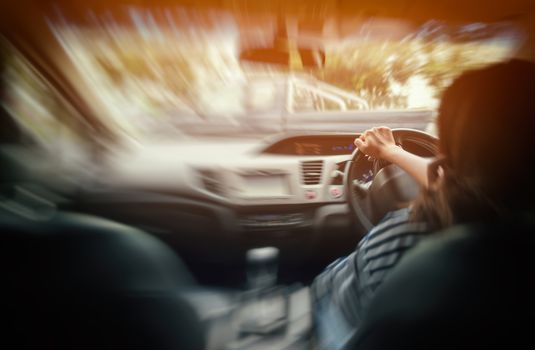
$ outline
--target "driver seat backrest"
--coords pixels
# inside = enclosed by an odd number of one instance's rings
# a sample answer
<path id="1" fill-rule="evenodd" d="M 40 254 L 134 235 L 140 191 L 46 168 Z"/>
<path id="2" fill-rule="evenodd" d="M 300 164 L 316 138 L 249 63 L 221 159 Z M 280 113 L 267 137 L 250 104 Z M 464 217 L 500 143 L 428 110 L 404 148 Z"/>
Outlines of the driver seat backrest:
<path id="1" fill-rule="evenodd" d="M 533 319 L 535 312 L 534 304 L 535 290 L 532 279 L 534 278 L 535 225 L 529 215 L 497 222 L 454 227 L 430 237 L 406 255 L 377 292 L 349 349 L 425 349 L 494 348 L 501 345 L 505 348 L 515 348 L 514 344 L 530 344 Z"/>
<path id="2" fill-rule="evenodd" d="M 180 295 L 181 291 L 195 287 L 194 281 L 173 251 L 156 239 L 136 229 L 100 218 L 78 214 L 56 213 L 49 219 L 31 220 L 12 214 L 0 215 L 0 258 L 1 280 L 0 297 L 2 328 L 4 347 L 14 344 L 16 348 L 92 349 L 202 349 L 204 345 L 204 332 L 195 311 Z"/>

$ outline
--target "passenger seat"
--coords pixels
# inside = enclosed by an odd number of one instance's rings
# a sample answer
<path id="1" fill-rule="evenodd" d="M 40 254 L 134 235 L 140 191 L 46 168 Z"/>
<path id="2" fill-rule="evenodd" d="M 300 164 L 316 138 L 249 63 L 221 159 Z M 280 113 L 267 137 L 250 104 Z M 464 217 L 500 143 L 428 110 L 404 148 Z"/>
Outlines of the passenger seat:
<path id="1" fill-rule="evenodd" d="M 158 240 L 136 229 L 100 218 L 72 213 L 51 213 L 49 217 L 28 218 L 0 208 L 0 306 L 2 337 L 2 348 L 53 349 L 204 349 L 205 335 L 198 317 L 192 306 L 181 296 L 181 292 L 196 288 L 194 280 L 174 252 Z"/>

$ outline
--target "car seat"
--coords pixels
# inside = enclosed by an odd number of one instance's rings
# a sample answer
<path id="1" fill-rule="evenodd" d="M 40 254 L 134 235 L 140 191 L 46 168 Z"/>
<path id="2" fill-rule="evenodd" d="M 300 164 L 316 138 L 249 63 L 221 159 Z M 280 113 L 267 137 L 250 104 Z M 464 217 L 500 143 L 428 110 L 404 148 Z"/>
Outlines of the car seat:
<path id="1" fill-rule="evenodd" d="M 15 204 L 0 200 L 0 296 L 3 348 L 103 349 L 204 349 L 205 333 L 194 308 L 181 296 L 181 292 L 195 288 L 195 282 L 176 255 L 165 244 L 137 229 L 96 217 L 78 214 L 53 212 L 46 216 L 27 217 L 14 213 Z"/>
<path id="2" fill-rule="evenodd" d="M 535 315 L 533 277 L 533 254 L 535 247 L 535 224 L 532 215 L 519 215 L 505 220 L 458 226 L 432 236 L 408 253 L 378 290 L 350 347 L 358 350 L 375 349 L 453 349 L 466 348 L 477 349 L 501 347 L 506 348 L 523 348 L 532 342 L 531 336 L 533 319 Z"/>

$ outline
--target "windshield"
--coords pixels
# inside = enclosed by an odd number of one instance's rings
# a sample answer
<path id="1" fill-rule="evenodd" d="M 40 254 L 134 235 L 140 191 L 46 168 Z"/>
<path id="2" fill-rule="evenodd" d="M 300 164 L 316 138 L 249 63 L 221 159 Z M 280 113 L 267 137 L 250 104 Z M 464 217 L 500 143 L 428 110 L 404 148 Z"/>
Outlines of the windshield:
<path id="1" fill-rule="evenodd" d="M 327 20 L 321 30 L 302 35 L 321 41 L 326 53 L 325 66 L 318 69 L 308 69 L 296 65 L 284 67 L 239 62 L 239 49 L 248 43 L 269 41 L 277 20 L 268 16 L 245 20 L 221 11 L 203 12 L 179 8 L 151 10 L 129 7 L 120 15 L 90 13 L 86 23 L 74 22 L 61 14 L 49 21 L 53 31 L 85 81 L 85 85 L 107 108 L 106 114 L 99 117 L 121 133 L 139 140 L 197 134 L 225 135 L 230 134 L 250 135 L 276 133 L 290 130 L 313 131 L 314 127 L 307 120 L 323 123 L 322 130 L 349 132 L 361 131 L 359 125 L 351 127 L 347 120 L 376 120 L 377 124 L 404 126 L 404 114 L 392 114 L 401 111 L 424 111 L 432 113 L 437 107 L 441 92 L 461 72 L 505 59 L 514 53 L 520 38 L 509 25 L 476 23 L 454 26 L 431 20 L 418 26 L 399 21 L 372 18 L 365 20 L 341 22 Z M 406 126 L 432 131 L 432 118 L 422 118 L 422 127 L 411 124 Z M 392 112 L 386 119 L 384 111 Z"/>

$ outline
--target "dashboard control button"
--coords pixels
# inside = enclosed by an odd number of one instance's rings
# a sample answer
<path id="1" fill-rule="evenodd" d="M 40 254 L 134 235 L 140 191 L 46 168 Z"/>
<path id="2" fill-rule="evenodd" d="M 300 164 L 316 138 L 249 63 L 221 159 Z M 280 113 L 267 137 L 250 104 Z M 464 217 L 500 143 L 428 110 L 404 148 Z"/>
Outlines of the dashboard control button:
<path id="1" fill-rule="evenodd" d="M 330 194 L 332 198 L 339 198 L 341 197 L 343 193 L 342 189 L 341 189 L 337 187 L 332 187 L 330 190 Z"/>
<path id="2" fill-rule="evenodd" d="M 312 190 L 306 190 L 304 194 L 306 199 L 311 200 L 315 199 L 316 197 L 316 191 Z"/>

